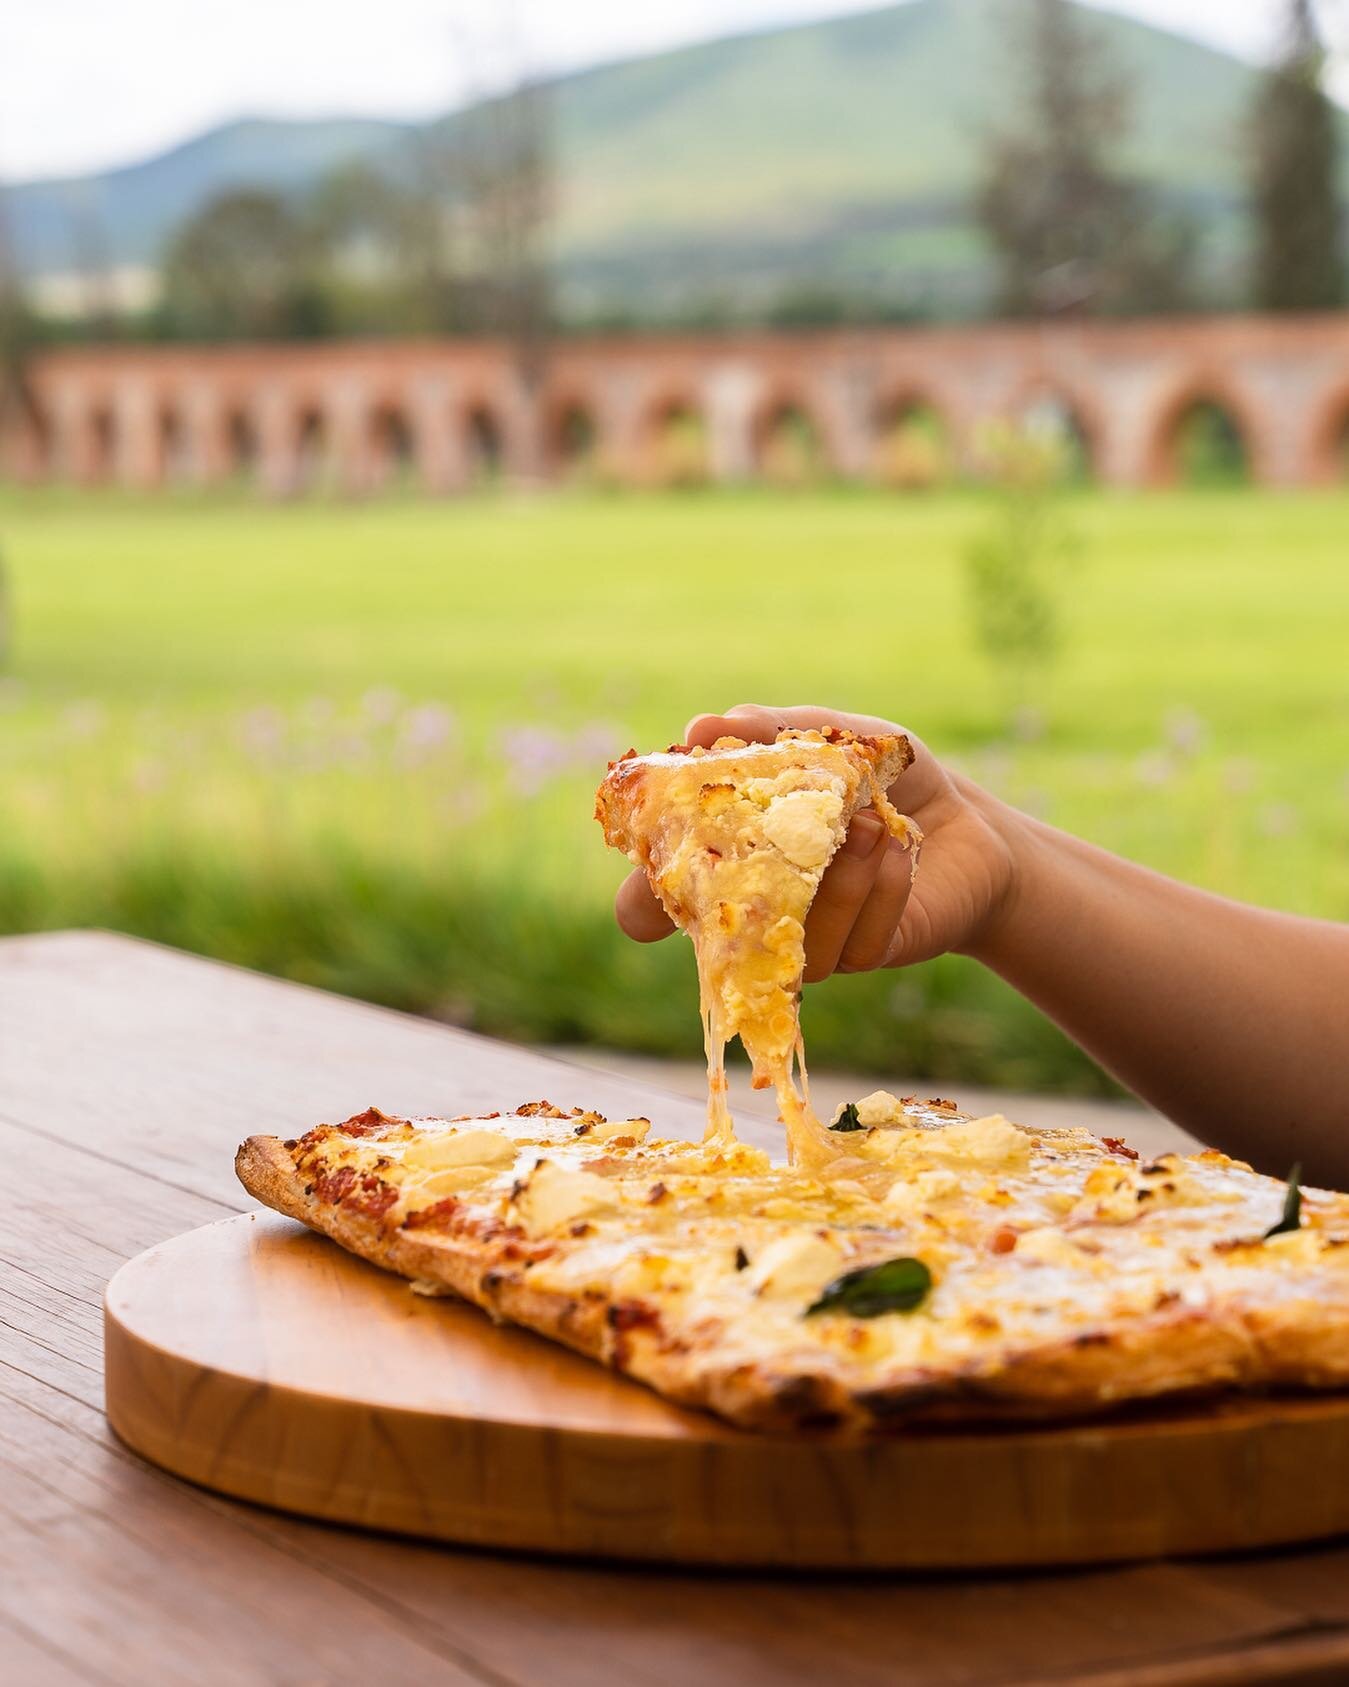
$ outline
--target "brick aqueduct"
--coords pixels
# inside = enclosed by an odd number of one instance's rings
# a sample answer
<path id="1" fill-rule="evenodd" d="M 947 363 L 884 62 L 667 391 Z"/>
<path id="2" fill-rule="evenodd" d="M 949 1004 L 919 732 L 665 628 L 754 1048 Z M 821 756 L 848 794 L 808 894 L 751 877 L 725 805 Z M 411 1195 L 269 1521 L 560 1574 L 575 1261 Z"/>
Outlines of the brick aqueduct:
<path id="1" fill-rule="evenodd" d="M 51 352 L 35 365 L 38 416 L 2 440 L 4 465 L 15 478 L 153 487 L 172 482 L 207 484 L 249 476 L 269 495 L 287 496 L 319 482 L 359 495 L 401 479 L 447 494 L 498 473 L 521 481 L 563 479 L 585 467 L 617 482 L 652 483 L 680 478 L 748 479 L 782 470 L 773 444 L 788 425 L 809 442 L 810 470 L 854 478 L 885 478 L 882 444 L 905 417 L 921 411 L 954 472 L 975 466 L 981 427 L 990 419 L 1052 414 L 1072 428 L 1091 473 L 1103 483 L 1128 487 L 1164 484 L 1178 475 L 1178 439 L 1186 416 L 1201 404 L 1221 407 L 1257 481 L 1282 487 L 1342 481 L 1349 466 L 1349 314 L 1291 319 L 1228 317 L 1126 323 L 560 340 L 550 349 L 542 379 L 527 387 L 506 347 L 480 341 L 372 342 L 229 348 L 105 348 Z"/>

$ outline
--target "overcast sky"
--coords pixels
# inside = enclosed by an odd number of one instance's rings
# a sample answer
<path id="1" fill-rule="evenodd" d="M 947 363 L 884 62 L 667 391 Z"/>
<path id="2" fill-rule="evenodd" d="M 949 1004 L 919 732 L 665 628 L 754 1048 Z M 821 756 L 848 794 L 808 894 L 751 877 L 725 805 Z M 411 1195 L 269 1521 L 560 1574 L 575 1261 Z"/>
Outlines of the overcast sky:
<path id="1" fill-rule="evenodd" d="M 245 114 L 310 115 L 344 113 L 420 116 L 444 109 L 465 88 L 465 56 L 478 58 L 477 79 L 487 73 L 484 42 L 501 38 L 501 18 L 514 8 L 518 30 L 540 67 L 563 68 L 745 29 L 865 9 L 857 0 L 391 0 L 69 0 L 0 0 L 0 174 L 11 179 L 97 169 L 138 159 L 223 120 Z M 1283 0 L 1112 0 L 1112 7 L 1255 57 L 1267 49 Z M 1349 0 L 1323 0 L 1328 27 L 1349 37 Z"/>

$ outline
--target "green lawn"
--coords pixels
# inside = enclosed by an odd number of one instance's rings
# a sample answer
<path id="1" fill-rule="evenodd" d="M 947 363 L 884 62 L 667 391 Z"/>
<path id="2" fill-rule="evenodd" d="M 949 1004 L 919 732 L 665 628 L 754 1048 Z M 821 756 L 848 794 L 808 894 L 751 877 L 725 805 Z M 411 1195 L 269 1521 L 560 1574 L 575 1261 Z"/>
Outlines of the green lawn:
<path id="1" fill-rule="evenodd" d="M 1004 735 L 994 679 L 973 646 L 963 591 L 961 546 L 991 515 L 979 494 L 906 497 L 856 492 L 259 506 L 239 501 L 9 493 L 0 496 L 0 540 L 9 578 L 11 652 L 0 686 L 0 927 L 105 924 L 505 1034 L 691 1052 L 699 1042 L 687 945 L 640 949 L 617 937 L 606 910 L 623 864 L 604 852 L 590 800 L 607 755 L 675 738 L 690 712 L 744 700 L 817 701 L 894 716 L 1002 794 L 1136 858 L 1238 895 L 1349 919 L 1349 497 L 1290 498 L 1238 490 L 1131 499 L 1084 493 L 1070 511 L 1083 541 L 1064 660 L 1043 698 L 1049 728 L 1027 742 Z M 1052 1031 L 974 967 L 951 961 L 907 975 L 837 980 L 808 993 L 808 1030 L 816 1058 L 960 1077 L 1089 1087 L 1101 1081 Z"/>

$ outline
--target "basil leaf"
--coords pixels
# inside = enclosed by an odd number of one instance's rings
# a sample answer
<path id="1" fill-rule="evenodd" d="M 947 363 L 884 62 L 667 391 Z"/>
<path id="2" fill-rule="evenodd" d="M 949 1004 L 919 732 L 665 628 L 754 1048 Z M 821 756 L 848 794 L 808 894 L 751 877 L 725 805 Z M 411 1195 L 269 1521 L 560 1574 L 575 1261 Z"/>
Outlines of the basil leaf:
<path id="1" fill-rule="evenodd" d="M 830 1131 L 843 1132 L 852 1132 L 867 1129 L 860 1120 L 857 1105 L 853 1103 L 848 1103 L 842 1109 L 838 1117 L 829 1127 Z"/>
<path id="2" fill-rule="evenodd" d="M 830 1283 L 815 1302 L 806 1309 L 806 1316 L 826 1312 L 842 1312 L 858 1318 L 869 1318 L 892 1312 L 908 1312 L 919 1306 L 927 1296 L 932 1284 L 931 1271 L 920 1259 L 905 1256 L 849 1271 Z"/>
<path id="3" fill-rule="evenodd" d="M 1301 1166 L 1299 1162 L 1292 1167 L 1289 1175 L 1282 1215 L 1279 1221 L 1265 1232 L 1265 1240 L 1280 1234 L 1296 1231 L 1301 1225 L 1301 1190 L 1300 1186 Z"/>

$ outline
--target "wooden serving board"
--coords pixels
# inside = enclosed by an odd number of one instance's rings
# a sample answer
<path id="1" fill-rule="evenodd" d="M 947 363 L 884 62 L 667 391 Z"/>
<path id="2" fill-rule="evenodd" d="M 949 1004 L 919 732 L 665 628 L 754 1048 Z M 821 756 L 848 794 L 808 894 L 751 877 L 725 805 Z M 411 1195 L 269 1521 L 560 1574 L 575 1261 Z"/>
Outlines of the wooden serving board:
<path id="1" fill-rule="evenodd" d="M 495 1326 L 475 1307 L 415 1296 L 406 1285 L 276 1214 L 252 1213 L 211 1224 L 144 1252 L 116 1274 L 105 1297 L 107 1415 L 118 1437 L 156 1464 L 216 1491 L 311 1516 L 474 1545 L 690 1563 L 836 1568 L 963 1567 L 1101 1561 L 1252 1548 L 1349 1531 L 1349 1397 L 1251 1399 L 1117 1422 L 1049 1428 L 909 1432 L 866 1444 L 756 1437 L 665 1403 L 642 1387 L 526 1332 Z"/>

